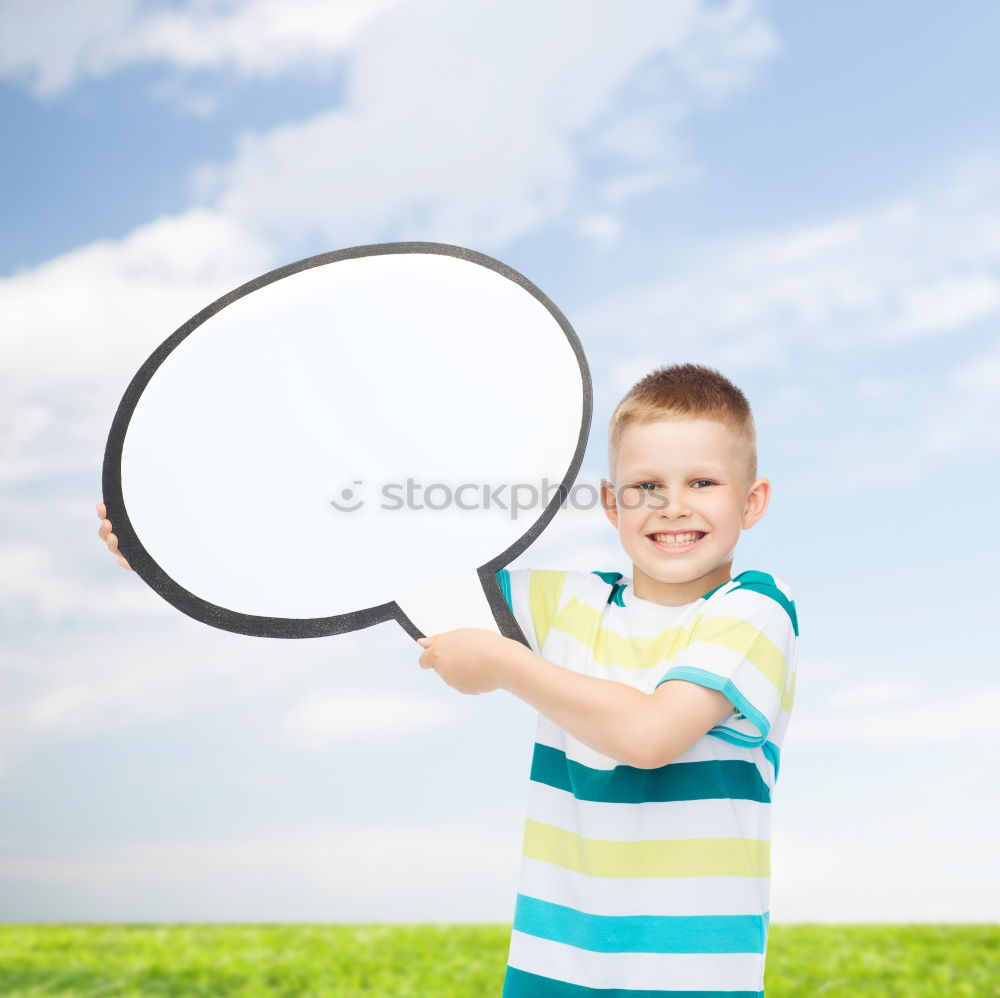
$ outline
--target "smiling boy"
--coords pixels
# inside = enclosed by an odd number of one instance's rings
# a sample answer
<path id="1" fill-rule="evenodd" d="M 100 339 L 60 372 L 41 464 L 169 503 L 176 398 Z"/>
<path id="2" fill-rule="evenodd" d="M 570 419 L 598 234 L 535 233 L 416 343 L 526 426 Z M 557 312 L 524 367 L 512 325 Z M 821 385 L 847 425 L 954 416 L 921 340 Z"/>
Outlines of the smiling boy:
<path id="1" fill-rule="evenodd" d="M 798 623 L 790 587 L 772 574 L 749 570 L 730 576 L 740 534 L 761 520 L 770 499 L 770 482 L 757 476 L 755 426 L 745 395 L 713 368 L 684 364 L 653 370 L 626 394 L 609 421 L 609 479 L 602 483 L 602 505 L 632 565 L 632 573 L 502 569 L 496 577 L 528 645 L 483 629 L 463 628 L 421 639 L 420 665 L 465 694 L 505 689 L 537 709 L 539 716 L 530 775 L 521 871 L 503 993 L 508 998 L 762 998 L 769 919 L 771 802 L 795 690 Z M 100 536 L 126 569 L 102 503 Z"/>
<path id="2" fill-rule="evenodd" d="M 609 476 L 602 484 L 602 505 L 632 564 L 631 576 L 606 571 L 502 570 L 496 576 L 528 645 L 482 629 L 465 628 L 423 638 L 419 663 L 465 694 L 505 689 L 540 712 L 531 770 L 520 882 L 503 993 L 504 998 L 662 998 L 694 995 L 761 998 L 769 918 L 771 798 L 794 696 L 798 623 L 788 584 L 763 571 L 730 572 L 740 533 L 761 520 L 770 499 L 770 482 L 756 475 L 756 435 L 751 411 L 744 394 L 716 370 L 684 364 L 655 370 L 635 385 L 616 408 L 609 425 Z"/>

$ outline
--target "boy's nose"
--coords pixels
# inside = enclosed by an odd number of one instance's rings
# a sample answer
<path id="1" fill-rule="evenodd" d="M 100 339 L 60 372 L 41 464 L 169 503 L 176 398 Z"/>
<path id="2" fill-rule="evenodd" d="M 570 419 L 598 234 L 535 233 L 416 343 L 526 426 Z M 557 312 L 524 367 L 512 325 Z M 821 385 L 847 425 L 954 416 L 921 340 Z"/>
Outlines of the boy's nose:
<path id="1" fill-rule="evenodd" d="M 667 495 L 661 498 L 661 505 L 658 511 L 660 515 L 666 517 L 675 516 L 688 511 L 688 506 L 678 498 Z"/>

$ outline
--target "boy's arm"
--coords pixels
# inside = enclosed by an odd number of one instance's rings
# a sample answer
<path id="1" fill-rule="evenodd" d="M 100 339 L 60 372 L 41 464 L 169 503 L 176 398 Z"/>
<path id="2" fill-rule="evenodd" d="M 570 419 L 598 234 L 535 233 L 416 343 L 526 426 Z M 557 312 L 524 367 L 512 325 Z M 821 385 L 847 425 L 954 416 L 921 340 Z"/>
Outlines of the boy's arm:
<path id="1" fill-rule="evenodd" d="M 624 764 L 644 769 L 660 767 L 673 761 L 734 709 L 733 705 L 722 692 L 680 679 L 663 683 L 651 695 L 613 680 L 585 676 L 549 662 L 518 642 L 511 642 L 511 647 L 506 648 L 500 673 L 502 687 L 534 707 L 560 727 L 590 747 Z"/>

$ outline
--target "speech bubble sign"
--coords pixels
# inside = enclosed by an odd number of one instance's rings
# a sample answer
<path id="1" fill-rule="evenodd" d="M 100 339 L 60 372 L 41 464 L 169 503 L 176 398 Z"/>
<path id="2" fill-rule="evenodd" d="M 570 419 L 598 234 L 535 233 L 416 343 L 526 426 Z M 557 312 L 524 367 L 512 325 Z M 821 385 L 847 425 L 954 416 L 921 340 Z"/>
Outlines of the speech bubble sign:
<path id="1" fill-rule="evenodd" d="M 168 337 L 140 367 L 121 400 L 108 437 L 103 466 L 103 498 L 123 554 L 142 579 L 177 609 L 213 627 L 255 636 L 301 638 L 347 632 L 395 618 L 413 638 L 465 626 L 485 627 L 523 640 L 494 576 L 537 538 L 569 493 L 583 459 L 592 413 L 592 388 L 586 358 L 576 333 L 556 305 L 526 277 L 492 257 L 462 247 L 430 242 L 400 242 L 354 247 L 307 258 L 266 273 L 213 302 Z"/>

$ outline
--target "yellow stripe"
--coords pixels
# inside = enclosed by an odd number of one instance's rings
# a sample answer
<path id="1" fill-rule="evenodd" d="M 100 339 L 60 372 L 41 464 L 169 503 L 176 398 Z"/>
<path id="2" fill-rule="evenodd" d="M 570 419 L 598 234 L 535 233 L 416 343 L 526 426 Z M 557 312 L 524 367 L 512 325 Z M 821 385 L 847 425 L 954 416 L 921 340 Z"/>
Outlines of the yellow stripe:
<path id="1" fill-rule="evenodd" d="M 722 616 L 711 616 L 699 629 L 692 643 L 703 642 L 727 648 L 747 658 L 780 692 L 784 690 L 785 680 L 785 657 L 782 650 L 764 633 L 742 618 Z"/>
<path id="2" fill-rule="evenodd" d="M 794 701 L 796 685 L 797 674 L 793 674 L 786 694 L 782 699 L 781 704 L 781 708 L 789 712 L 792 711 Z"/>
<path id="3" fill-rule="evenodd" d="M 785 655 L 765 634 L 742 618 L 717 616 L 710 616 L 704 622 L 702 613 L 688 626 L 666 627 L 650 638 L 637 637 L 625 638 L 610 629 L 599 627 L 603 612 L 572 597 L 551 623 L 552 627 L 576 639 L 593 651 L 595 663 L 599 665 L 615 665 L 628 670 L 639 670 L 658 666 L 665 660 L 673 662 L 681 650 L 696 642 L 716 644 L 745 655 L 779 690 L 784 686 Z"/>
<path id="4" fill-rule="evenodd" d="M 551 622 L 556 615 L 567 574 L 567 571 L 537 569 L 531 572 L 529 578 L 529 608 L 539 648 L 544 646 Z"/>
<path id="5" fill-rule="evenodd" d="M 552 627 L 576 639 L 593 652 L 595 663 L 599 665 L 615 665 L 628 670 L 648 669 L 662 664 L 664 660 L 672 660 L 689 639 L 692 628 L 680 626 L 666 627 L 650 638 L 636 637 L 625 638 L 610 629 L 599 627 L 603 612 L 572 596 L 552 623 Z"/>
<path id="6" fill-rule="evenodd" d="M 763 878 L 770 877 L 770 842 L 763 840 L 736 838 L 703 838 L 672 840 L 644 840 L 629 842 L 585 838 L 557 827 L 526 819 L 523 850 L 525 856 L 592 876 L 621 878 L 654 877 L 742 876 Z"/>

